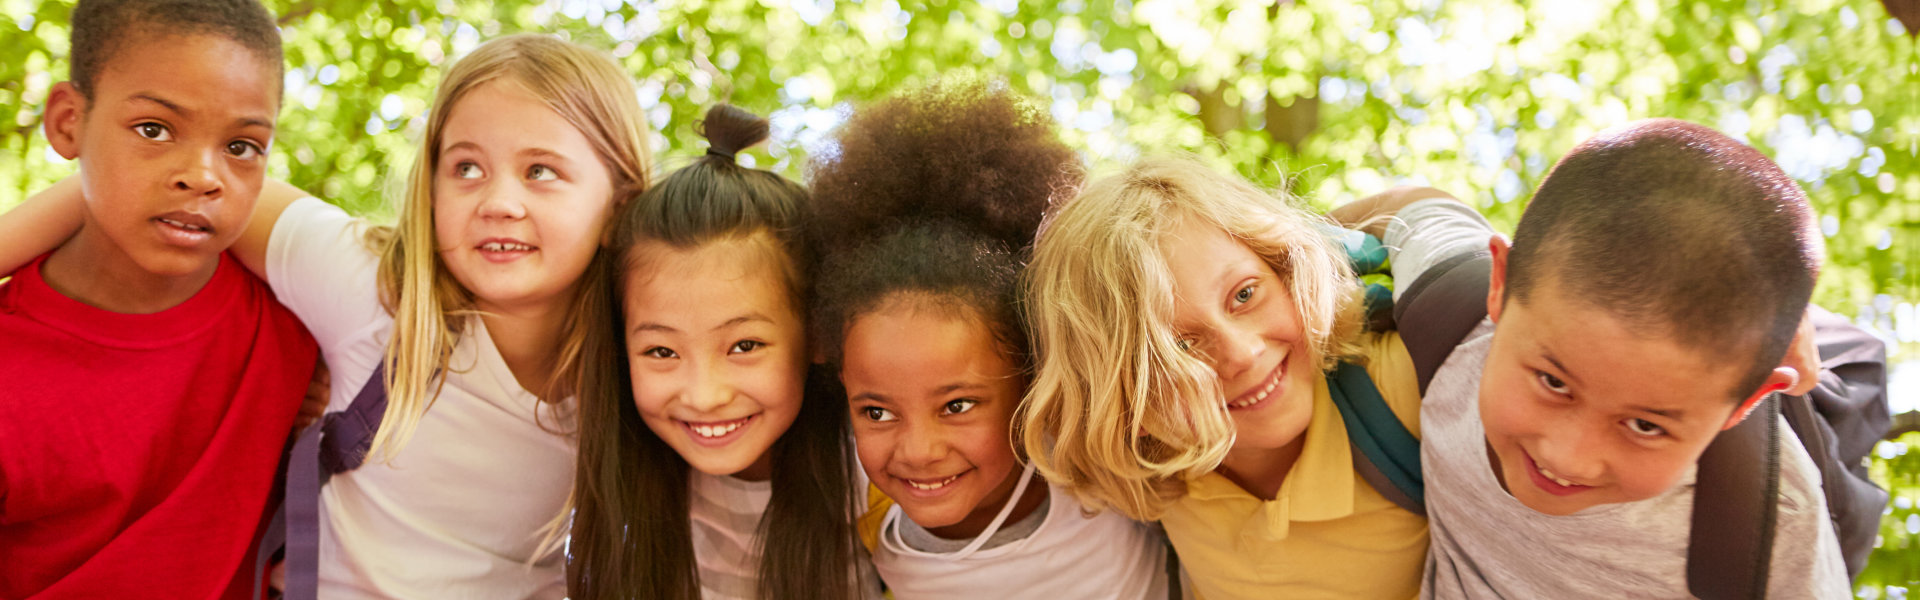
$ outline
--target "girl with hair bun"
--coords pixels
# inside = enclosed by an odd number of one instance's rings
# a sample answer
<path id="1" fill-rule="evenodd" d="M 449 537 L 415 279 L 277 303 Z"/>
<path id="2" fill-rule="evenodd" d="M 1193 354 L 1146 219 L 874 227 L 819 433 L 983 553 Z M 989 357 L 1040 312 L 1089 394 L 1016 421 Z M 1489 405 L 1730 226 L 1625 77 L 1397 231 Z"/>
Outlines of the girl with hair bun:
<path id="1" fill-rule="evenodd" d="M 1012 443 L 1015 410 L 1026 390 L 1031 363 L 1016 285 L 1048 199 L 1072 193 L 1083 172 L 1075 154 L 1059 141 L 1047 113 L 997 82 L 949 78 L 857 110 L 835 135 L 836 146 L 808 167 L 817 205 L 807 228 L 823 245 L 812 328 L 828 367 L 843 385 L 862 468 L 875 487 L 897 503 L 884 514 L 872 561 L 896 598 L 1165 598 L 1168 590 L 1166 545 L 1157 529 L 1111 512 L 1090 516 L 1070 497 L 1025 466 Z"/>
<path id="2" fill-rule="evenodd" d="M 707 113 L 702 133 L 712 145 L 705 155 L 666 177 L 624 207 L 611 226 L 608 297 L 622 316 L 590 336 L 580 409 L 580 443 L 568 579 L 571 598 L 841 599 L 878 596 L 876 582 L 854 566 L 862 563 L 852 525 L 854 490 L 865 487 L 852 468 L 844 404 L 836 394 L 808 393 L 809 348 L 802 319 L 808 297 L 810 252 L 798 228 L 809 198 L 803 187 L 770 172 L 739 166 L 736 153 L 767 138 L 767 121 L 738 108 L 719 104 Z"/>

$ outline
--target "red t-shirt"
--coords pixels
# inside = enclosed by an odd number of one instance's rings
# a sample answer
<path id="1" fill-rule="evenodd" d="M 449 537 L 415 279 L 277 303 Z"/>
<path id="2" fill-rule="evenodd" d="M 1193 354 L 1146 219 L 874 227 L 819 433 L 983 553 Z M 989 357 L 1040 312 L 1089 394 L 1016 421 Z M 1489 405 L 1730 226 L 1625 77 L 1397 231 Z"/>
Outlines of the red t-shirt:
<path id="1" fill-rule="evenodd" d="M 179 306 L 148 315 L 119 314 L 91 307 L 50 289 L 40 273 L 43 255 L 0 286 L 0 598 L 249 598 L 252 591 L 253 546 L 268 503 L 279 458 L 313 371 L 315 343 L 295 317 L 275 300 L 265 284 L 224 253 L 215 274 L 204 288 Z"/>

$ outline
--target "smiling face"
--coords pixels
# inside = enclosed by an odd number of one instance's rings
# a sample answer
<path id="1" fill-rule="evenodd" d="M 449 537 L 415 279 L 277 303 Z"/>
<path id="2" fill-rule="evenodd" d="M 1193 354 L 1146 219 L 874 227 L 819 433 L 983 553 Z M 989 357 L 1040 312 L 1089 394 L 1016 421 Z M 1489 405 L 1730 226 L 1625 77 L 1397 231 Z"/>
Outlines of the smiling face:
<path id="1" fill-rule="evenodd" d="M 64 156 L 79 159 L 88 216 L 81 237 L 110 252 L 99 253 L 113 263 L 99 266 L 129 276 L 181 277 L 212 274 L 220 254 L 238 238 L 250 217 L 263 180 L 279 99 L 279 67 L 239 44 L 221 36 L 137 34 L 142 38 L 118 50 L 95 78 L 91 98 L 84 98 L 68 83 L 59 84 L 49 98 L 47 130 L 54 149 Z"/>
<path id="2" fill-rule="evenodd" d="M 846 332 L 841 380 L 847 391 L 858 454 L 870 480 L 898 503 L 909 518 L 935 534 L 954 540 L 978 535 L 1008 502 L 1021 472 L 1010 441 L 1011 419 L 1025 389 L 1025 379 L 982 321 L 970 309 L 896 300 L 852 320 Z"/>
<path id="3" fill-rule="evenodd" d="M 1736 393 L 1743 370 L 1664 337 L 1632 329 L 1614 314 L 1568 297 L 1550 277 L 1537 282 L 1526 299 L 1509 298 L 1501 305 L 1504 247 L 1498 247 L 1489 314 L 1498 323 L 1481 379 L 1479 407 L 1495 472 L 1510 495 L 1531 509 L 1550 515 L 1566 515 L 1599 505 L 1642 500 L 1658 496 L 1675 486 L 1719 432 L 1737 422 L 1736 410 L 1792 379 L 1787 373 L 1775 373 L 1758 394 Z"/>
<path id="4" fill-rule="evenodd" d="M 1179 218 L 1162 242 L 1163 252 L 1175 284 L 1173 323 L 1184 344 L 1202 357 L 1215 371 L 1237 434 L 1227 459 L 1232 462 L 1237 454 L 1275 451 L 1299 441 L 1312 415 L 1314 378 L 1318 373 L 1308 350 L 1308 341 L 1290 290 L 1269 264 L 1224 230 L 1193 217 Z"/>
<path id="5" fill-rule="evenodd" d="M 550 307 L 565 300 L 596 252 L 612 208 L 612 183 L 608 172 L 583 133 L 512 79 L 502 78 L 480 85 L 453 103 L 442 132 L 433 179 L 434 227 L 441 258 L 452 275 L 484 309 L 503 310 Z"/>
<path id="6" fill-rule="evenodd" d="M 758 480 L 772 476 L 769 448 L 791 426 L 801 407 L 807 361 L 802 321 L 791 303 L 772 235 L 763 231 L 746 237 L 713 241 L 692 249 L 679 249 L 658 241 L 643 241 L 629 251 L 639 272 L 629 277 L 623 291 L 627 346 L 635 403 L 647 426 L 696 469 L 704 473 Z"/>

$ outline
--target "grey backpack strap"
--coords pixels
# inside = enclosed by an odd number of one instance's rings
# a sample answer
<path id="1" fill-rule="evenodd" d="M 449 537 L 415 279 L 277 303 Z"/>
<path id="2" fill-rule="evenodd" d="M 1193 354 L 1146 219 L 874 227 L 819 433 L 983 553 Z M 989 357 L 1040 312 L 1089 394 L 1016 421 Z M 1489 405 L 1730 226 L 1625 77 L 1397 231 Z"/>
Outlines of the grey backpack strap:
<path id="1" fill-rule="evenodd" d="M 1486 316 L 1486 304 L 1490 280 L 1491 256 L 1486 249 L 1453 256 L 1434 264 L 1403 290 L 1394 304 L 1393 317 L 1416 370 L 1420 392 L 1424 394 L 1434 374 L 1454 349 Z"/>
<path id="2" fill-rule="evenodd" d="M 360 467 L 384 415 L 387 399 L 384 371 L 385 365 L 383 360 L 349 406 L 343 411 L 328 414 L 301 433 L 294 445 L 288 469 L 285 510 L 286 554 L 286 583 L 285 598 L 289 600 L 312 600 L 317 598 L 320 510 L 320 490 L 333 475 Z"/>
<path id="3" fill-rule="evenodd" d="M 1742 423 L 1719 434 L 1699 459 L 1692 511 L 1686 573 L 1690 592 L 1702 600 L 1759 599 L 1766 595 L 1776 517 L 1780 474 L 1780 395 L 1774 394 L 1766 397 Z"/>

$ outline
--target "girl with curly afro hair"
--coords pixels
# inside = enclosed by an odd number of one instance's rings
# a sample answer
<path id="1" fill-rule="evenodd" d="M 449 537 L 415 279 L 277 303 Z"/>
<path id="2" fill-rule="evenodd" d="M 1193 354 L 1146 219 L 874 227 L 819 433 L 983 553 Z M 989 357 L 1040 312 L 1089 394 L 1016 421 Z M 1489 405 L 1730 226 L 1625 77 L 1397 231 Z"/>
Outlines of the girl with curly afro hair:
<path id="1" fill-rule="evenodd" d="M 1019 278 L 1048 201 L 1071 194 L 1084 173 L 1077 156 L 1060 141 L 1046 112 L 996 81 L 951 77 L 856 110 L 808 169 L 816 207 L 807 229 L 822 251 L 811 323 L 827 368 L 844 386 L 860 463 L 874 486 L 896 503 L 883 514 L 873 554 L 874 565 L 898 598 L 1165 598 L 1168 591 L 1166 543 L 1157 529 L 1111 512 L 1089 516 L 1073 499 L 1026 467 L 1012 444 L 1014 412 L 1027 390 L 1031 360 L 1017 296 Z"/>

